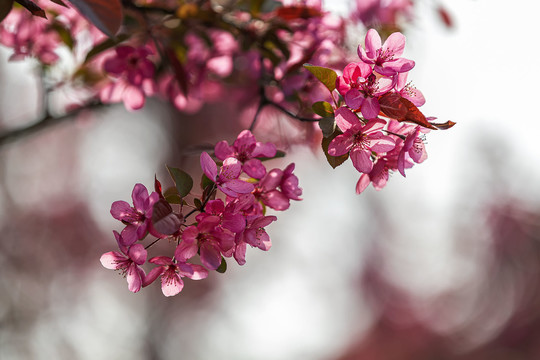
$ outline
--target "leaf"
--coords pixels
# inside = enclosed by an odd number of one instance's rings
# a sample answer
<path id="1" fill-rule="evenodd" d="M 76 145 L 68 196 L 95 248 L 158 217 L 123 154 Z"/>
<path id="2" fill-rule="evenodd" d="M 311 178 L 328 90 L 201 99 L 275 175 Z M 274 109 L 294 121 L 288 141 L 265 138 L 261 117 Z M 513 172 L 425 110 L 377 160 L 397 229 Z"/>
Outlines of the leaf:
<path id="1" fill-rule="evenodd" d="M 166 51 L 167 58 L 174 72 L 175 77 L 182 92 L 184 96 L 188 97 L 188 76 L 181 62 L 180 62 L 173 49 L 169 48 Z"/>
<path id="2" fill-rule="evenodd" d="M 410 101 L 402 96 L 398 93 L 393 92 L 382 95 L 378 100 L 381 107 L 381 112 L 385 115 L 398 121 L 405 121 L 414 123 L 430 129 L 436 130 L 437 128 L 429 123 L 423 113 Z"/>
<path id="3" fill-rule="evenodd" d="M 323 118 L 319 120 L 319 126 L 322 132 L 324 137 L 326 138 L 332 135 L 336 129 L 336 125 L 335 120 L 332 116 L 332 118 Z"/>
<path id="4" fill-rule="evenodd" d="M 79 11 L 84 16 L 100 30 L 105 34 L 111 38 L 115 36 L 121 26 L 123 18 L 121 0 L 69 0 Z"/>
<path id="5" fill-rule="evenodd" d="M 167 235 L 171 235 L 175 233 L 179 230 L 182 223 L 181 219 L 178 215 L 173 212 L 170 204 L 164 199 L 160 199 L 155 203 L 153 207 L 152 220 L 152 225 L 155 230 L 161 234 Z"/>
<path id="6" fill-rule="evenodd" d="M 104 51 L 109 49 L 119 44 L 129 38 L 130 37 L 126 34 L 122 34 L 114 38 L 109 38 L 103 41 L 92 48 L 87 54 L 84 63 L 88 62 L 90 59 Z"/>
<path id="7" fill-rule="evenodd" d="M 68 8 L 68 6 L 61 0 L 49 0 L 61 6 Z"/>
<path id="8" fill-rule="evenodd" d="M 9 14 L 12 8 L 13 2 L 13 0 L 3 0 L 1 1 L 0 2 L 0 22 Z"/>
<path id="9" fill-rule="evenodd" d="M 420 110 L 411 102 L 405 98 L 401 98 L 401 102 L 407 106 L 407 113 L 404 121 L 412 122 L 427 128 L 436 130 L 437 128 L 429 123 L 426 118 Z"/>
<path id="10" fill-rule="evenodd" d="M 225 273 L 227 269 L 227 263 L 224 257 L 222 255 L 221 265 L 220 263 L 219 267 L 215 270 L 219 273 Z"/>
<path id="11" fill-rule="evenodd" d="M 54 22 L 51 27 L 57 32 L 59 36 L 63 43 L 71 49 L 73 49 L 74 44 L 74 40 L 70 31 L 67 30 L 62 24 L 58 22 Z"/>
<path id="12" fill-rule="evenodd" d="M 162 186 L 158 179 L 157 180 L 157 175 L 155 175 L 154 191 L 160 195 L 160 198 L 163 198 L 162 187 Z"/>
<path id="13" fill-rule="evenodd" d="M 378 99 L 380 106 L 381 110 L 383 114 L 391 118 L 395 119 L 399 121 L 403 121 L 406 117 L 408 110 L 406 105 L 401 102 L 402 96 L 397 93 L 393 92 L 391 93 L 387 93 L 383 95 Z"/>
<path id="14" fill-rule="evenodd" d="M 452 127 L 457 123 L 452 121 L 448 121 L 444 123 L 438 123 L 430 122 L 431 125 L 436 127 L 437 129 L 444 130 L 450 129 Z"/>
<path id="15" fill-rule="evenodd" d="M 304 64 L 304 67 L 309 71 L 322 83 L 328 88 L 331 93 L 335 89 L 335 85 L 337 77 L 337 75 L 335 71 L 331 69 L 327 68 L 308 64 Z"/>
<path id="16" fill-rule="evenodd" d="M 333 108 L 331 104 L 325 101 L 317 101 L 319 102 L 315 102 L 312 106 L 312 110 L 318 115 L 322 117 L 334 117 L 334 112 Z"/>
<path id="17" fill-rule="evenodd" d="M 328 162 L 334 169 L 342 164 L 349 158 L 349 154 L 348 153 L 337 157 L 332 156 L 328 154 L 328 147 L 331 141 L 337 136 L 341 134 L 341 130 L 340 132 L 339 129 L 336 129 L 333 134 L 332 134 L 328 137 L 322 139 L 322 141 L 321 145 L 324 153 Z"/>
<path id="18" fill-rule="evenodd" d="M 172 167 L 166 166 L 174 182 L 178 191 L 178 195 L 183 198 L 189 194 L 193 186 L 193 180 L 190 175 L 182 170 Z"/>
<path id="19" fill-rule="evenodd" d="M 315 17 L 321 17 L 322 15 L 321 11 L 320 11 L 315 8 L 307 6 L 297 5 L 291 6 L 286 6 L 278 8 L 276 12 L 276 15 L 281 18 L 288 21 L 296 19 L 307 19 Z"/>
<path id="20" fill-rule="evenodd" d="M 202 209 L 202 203 L 200 199 L 196 198 L 194 200 L 194 205 L 200 212 Z"/>
<path id="21" fill-rule="evenodd" d="M 32 1 L 30 0 L 16 0 L 14 1 L 18 3 L 24 7 L 32 13 L 32 15 L 40 17 L 47 19 L 46 15 L 44 10 Z"/>

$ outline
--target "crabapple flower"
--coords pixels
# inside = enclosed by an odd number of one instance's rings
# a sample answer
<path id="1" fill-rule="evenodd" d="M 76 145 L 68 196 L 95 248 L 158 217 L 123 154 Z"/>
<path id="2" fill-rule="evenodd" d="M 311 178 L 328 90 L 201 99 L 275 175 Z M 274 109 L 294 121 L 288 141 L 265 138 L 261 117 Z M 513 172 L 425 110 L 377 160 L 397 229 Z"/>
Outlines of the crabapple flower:
<path id="1" fill-rule="evenodd" d="M 354 110 L 360 109 L 363 116 L 367 119 L 374 119 L 379 115 L 380 109 L 380 105 L 378 99 L 378 97 L 390 91 L 394 87 L 395 83 L 393 79 L 384 77 L 378 79 L 373 72 L 366 77 L 368 78 L 359 77 L 357 81 L 358 86 L 348 91 L 344 97 L 346 105 Z"/>
<path id="2" fill-rule="evenodd" d="M 121 252 L 113 251 L 105 253 L 101 256 L 100 261 L 105 268 L 115 270 L 120 270 L 122 274 L 126 277 L 128 284 L 128 289 L 132 292 L 138 292 L 143 284 L 143 280 L 145 277 L 145 271 L 139 266 L 145 263 L 147 255 L 147 252 L 141 244 L 135 244 L 128 247 L 123 244 L 122 237 L 118 232 L 113 231 Z"/>
<path id="3" fill-rule="evenodd" d="M 421 91 L 417 89 L 409 82 L 407 80 L 408 73 L 406 72 L 398 74 L 396 85 L 395 88 L 398 93 L 404 98 L 412 102 L 415 106 L 419 107 L 425 104 L 425 99 Z"/>
<path id="4" fill-rule="evenodd" d="M 340 156 L 349 153 L 353 165 L 359 172 L 366 173 L 372 172 L 373 164 L 371 157 L 372 152 L 379 153 L 383 153 L 392 150 L 395 146 L 395 141 L 389 136 L 384 135 L 381 131 L 386 124 L 384 120 L 371 120 L 365 125 L 348 109 L 339 111 L 345 115 L 348 121 L 335 122 L 340 126 L 340 122 L 344 128 L 339 127 L 344 133 L 339 135 L 330 142 L 328 149 L 328 154 L 332 156 Z M 355 122 L 351 117 L 356 117 Z"/>
<path id="5" fill-rule="evenodd" d="M 232 157 L 225 159 L 218 175 L 217 165 L 207 152 L 202 152 L 200 159 L 200 163 L 204 173 L 210 180 L 214 182 L 221 191 L 227 195 L 234 197 L 238 197 L 238 195 L 252 192 L 254 188 L 252 184 L 246 182 L 238 178 L 242 171 L 242 166 L 238 159 Z"/>
<path id="6" fill-rule="evenodd" d="M 244 265 L 246 262 L 245 258 L 247 246 L 248 243 L 251 247 L 256 247 L 264 251 L 268 251 L 272 245 L 271 240 L 264 227 L 277 220 L 277 216 L 259 216 L 249 222 L 244 230 L 236 235 L 235 241 L 236 245 L 234 252 L 234 257 L 239 265 Z"/>
<path id="7" fill-rule="evenodd" d="M 420 163 L 427 159 L 427 154 L 424 143 L 420 135 L 421 130 L 420 126 L 416 126 L 416 128 L 408 134 L 404 142 L 403 148 L 400 151 L 397 164 L 399 172 L 405 177 L 405 170 L 406 156 L 408 156 L 416 163 Z"/>
<path id="8" fill-rule="evenodd" d="M 265 143 L 257 142 L 253 134 L 248 130 L 243 130 L 238 136 L 232 146 L 229 146 L 226 141 L 221 141 L 216 144 L 215 149 L 215 154 L 218 159 L 223 160 L 229 157 L 235 158 L 241 162 L 243 171 L 249 176 L 260 180 L 266 174 L 266 170 L 262 162 L 258 158 L 271 158 L 275 156 L 277 151 L 275 145 L 271 143 Z"/>
<path id="9" fill-rule="evenodd" d="M 160 266 L 151 270 L 144 280 L 144 286 L 146 286 L 153 282 L 158 276 L 161 276 L 161 286 L 163 295 L 168 297 L 177 295 L 182 290 L 184 285 L 182 277 L 187 277 L 193 280 L 198 280 L 205 279 L 208 275 L 208 271 L 203 266 L 179 261 L 174 261 L 170 257 L 164 256 L 158 256 L 150 259 L 149 262 Z"/>
<path id="10" fill-rule="evenodd" d="M 100 97 L 103 102 L 107 103 L 123 101 L 128 110 L 136 110 L 142 108 L 145 102 L 145 95 L 151 95 L 154 91 L 153 77 L 155 70 L 154 64 L 147 57 L 153 53 L 147 47 L 140 47 L 124 46 L 115 47 L 115 56 L 110 57 L 104 61 L 103 68 L 107 73 L 112 75 L 118 79 L 108 84 L 100 90 Z"/>
<path id="11" fill-rule="evenodd" d="M 112 204 L 110 212 L 114 218 L 121 221 L 127 225 L 122 231 L 122 245 L 128 246 L 134 243 L 138 240 L 143 239 L 149 227 L 152 216 L 153 206 L 159 199 L 159 195 L 155 192 L 148 194 L 148 191 L 143 184 L 137 183 L 132 192 L 133 208 L 126 201 L 116 201 Z"/>
<path id="12" fill-rule="evenodd" d="M 201 261 L 204 266 L 211 270 L 216 270 L 221 263 L 221 256 L 231 257 L 234 246 L 234 238 L 233 234 L 218 226 L 221 220 L 218 216 L 209 216 L 202 219 L 198 224 L 187 227 L 182 234 L 182 241 L 176 249 L 175 254 L 175 258 L 180 261 L 184 261 L 194 256 L 199 252 Z"/>
<path id="13" fill-rule="evenodd" d="M 365 50 L 360 44 L 357 52 L 361 60 L 368 64 L 374 64 L 374 70 L 381 75 L 390 76 L 409 71 L 415 66 L 415 62 L 401 57 L 403 53 L 406 41 L 404 35 L 398 32 L 392 33 L 382 45 L 380 36 L 376 30 L 370 29 L 367 33 L 365 39 Z"/>

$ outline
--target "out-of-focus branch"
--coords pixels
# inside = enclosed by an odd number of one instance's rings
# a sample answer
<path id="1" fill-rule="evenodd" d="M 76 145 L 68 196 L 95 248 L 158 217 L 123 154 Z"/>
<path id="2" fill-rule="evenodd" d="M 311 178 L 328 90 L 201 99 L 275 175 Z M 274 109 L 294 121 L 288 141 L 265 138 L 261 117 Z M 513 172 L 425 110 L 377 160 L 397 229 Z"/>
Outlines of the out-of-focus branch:
<path id="1" fill-rule="evenodd" d="M 53 116 L 47 113 L 44 117 L 30 125 L 16 129 L 0 133 L 0 147 L 8 143 L 15 141 L 33 134 L 59 123 L 70 120 L 75 119 L 77 115 L 85 111 L 100 108 L 106 106 L 106 105 L 98 101 L 88 104 L 61 116 Z"/>

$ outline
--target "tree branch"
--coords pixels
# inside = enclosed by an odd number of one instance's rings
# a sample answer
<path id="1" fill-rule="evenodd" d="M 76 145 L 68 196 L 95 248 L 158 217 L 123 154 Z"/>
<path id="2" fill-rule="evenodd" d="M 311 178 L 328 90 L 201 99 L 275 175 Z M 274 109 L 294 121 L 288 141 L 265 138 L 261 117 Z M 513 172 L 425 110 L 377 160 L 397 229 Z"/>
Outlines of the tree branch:
<path id="1" fill-rule="evenodd" d="M 30 125 L 13 130 L 10 130 L 0 134 L 0 147 L 6 144 L 33 134 L 54 125 L 74 118 L 83 111 L 100 108 L 106 105 L 98 101 L 97 101 L 76 109 L 69 113 L 57 117 L 47 114 L 40 120 Z"/>

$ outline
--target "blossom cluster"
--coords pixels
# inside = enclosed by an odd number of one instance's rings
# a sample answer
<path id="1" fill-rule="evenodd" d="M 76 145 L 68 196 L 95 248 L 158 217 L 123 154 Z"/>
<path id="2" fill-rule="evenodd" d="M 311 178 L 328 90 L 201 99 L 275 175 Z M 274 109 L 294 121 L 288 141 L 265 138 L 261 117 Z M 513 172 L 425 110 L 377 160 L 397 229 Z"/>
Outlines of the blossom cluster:
<path id="1" fill-rule="evenodd" d="M 231 146 L 225 141 L 217 142 L 214 153 L 215 158 L 205 152 L 201 153 L 200 162 L 203 173 L 201 196 L 191 194 L 192 178 L 180 169 L 168 168 L 176 186 L 163 192 L 160 183 L 156 180 L 155 191 L 149 193 L 144 185 L 136 184 L 132 193 L 133 206 L 124 201 L 115 201 L 111 207 L 111 215 L 125 225 L 121 232 L 113 231 L 120 251 L 105 252 L 101 257 L 103 267 L 120 271 L 127 278 L 129 291 L 136 292 L 160 278 L 162 291 L 165 296 L 177 295 L 183 288 L 183 276 L 195 280 L 205 279 L 211 270 L 225 271 L 227 258 L 233 257 L 239 265 L 245 265 L 247 246 L 267 251 L 273 246 L 265 227 L 277 220 L 275 215 L 266 215 L 266 208 L 282 211 L 289 208 L 291 200 L 301 200 L 302 190 L 298 185 L 298 179 L 293 173 L 295 164 L 290 164 L 284 170 L 276 168 L 268 170 L 262 161 L 280 156 L 274 144 L 257 142 L 250 130 L 243 130 Z M 148 248 L 163 238 L 175 246 L 168 255 L 159 255 L 148 259 Z M 150 237 L 156 238 L 146 247 L 141 243 Z M 146 262 L 153 267 L 148 273 L 142 268 Z"/>
<path id="2" fill-rule="evenodd" d="M 405 36 L 397 32 L 390 35 L 383 44 L 377 31 L 371 28 L 365 36 L 365 46 L 359 45 L 357 53 L 360 60 L 347 64 L 340 76 L 325 67 L 310 70 L 322 80 L 334 96 L 337 91 L 339 101 L 334 100 L 335 105 L 323 102 L 317 104 L 323 111 L 320 115 L 325 117 L 324 111 L 330 112 L 334 119 L 333 128 L 325 134 L 327 138 L 323 145 L 326 155 L 332 158 L 339 158 L 336 166 L 350 158 L 354 167 L 362 174 L 356 185 L 356 193 L 361 194 L 371 182 L 377 191 L 382 189 L 388 181 L 390 172 L 398 171 L 405 177 L 405 169 L 410 168 L 416 163 L 422 163 L 427 157 L 424 141 L 425 135 L 431 129 L 442 129 L 451 127 L 454 123 L 437 124 L 429 121 L 434 118 L 427 118 L 417 109 L 425 103 L 424 95 L 407 81 L 408 72 L 415 66 L 415 62 L 402 56 L 405 45 Z M 335 84 L 326 80 L 334 75 Z"/>
<path id="3" fill-rule="evenodd" d="M 196 113 L 205 104 L 216 102 L 234 103 L 252 105 L 263 92 L 274 102 L 294 109 L 298 113 L 306 110 L 305 105 L 322 94 L 319 83 L 306 81 L 308 76 L 300 67 L 306 62 L 323 65 L 341 65 L 345 52 L 345 20 L 322 10 L 322 0 L 298 1 L 264 1 L 250 7 L 222 8 L 208 0 L 195 3 L 160 0 L 150 1 L 126 2 L 123 9 L 124 25 L 114 39 L 107 38 L 74 9 L 43 0 L 34 0 L 47 14 L 48 19 L 32 16 L 26 9 L 16 8 L 0 23 L 0 43 L 13 49 L 11 61 L 31 56 L 48 66 L 54 66 L 60 59 L 59 53 L 73 55 L 76 66 L 71 78 L 62 78 L 57 84 L 69 83 L 82 84 L 92 98 L 83 101 L 99 101 L 106 104 L 122 103 L 130 112 L 142 108 L 150 96 L 168 101 L 181 112 Z"/>

